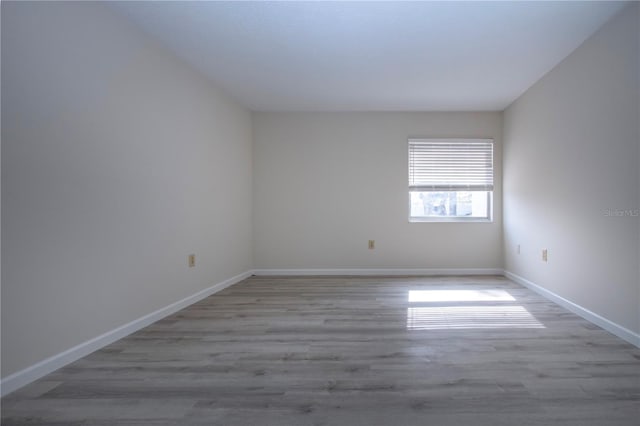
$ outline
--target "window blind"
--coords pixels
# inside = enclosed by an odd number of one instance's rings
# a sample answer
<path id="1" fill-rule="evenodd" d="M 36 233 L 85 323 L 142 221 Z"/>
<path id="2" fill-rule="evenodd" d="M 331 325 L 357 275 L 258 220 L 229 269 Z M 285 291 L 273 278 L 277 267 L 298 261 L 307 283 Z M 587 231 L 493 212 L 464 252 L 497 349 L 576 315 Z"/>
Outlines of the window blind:
<path id="1" fill-rule="evenodd" d="M 493 191 L 493 139 L 466 139 L 462 140 L 432 139 L 409 139 L 409 191 Z"/>

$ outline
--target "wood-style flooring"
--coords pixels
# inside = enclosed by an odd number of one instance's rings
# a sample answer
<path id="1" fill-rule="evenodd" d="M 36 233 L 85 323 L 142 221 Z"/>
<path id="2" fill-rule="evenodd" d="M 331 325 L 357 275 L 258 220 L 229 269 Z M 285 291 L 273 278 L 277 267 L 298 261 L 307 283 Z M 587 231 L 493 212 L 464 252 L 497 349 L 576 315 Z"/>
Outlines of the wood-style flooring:
<path id="1" fill-rule="evenodd" d="M 131 426 L 199 425 L 244 426 L 328 425 L 363 426 L 455 425 L 492 426 L 556 425 L 569 426 L 640 426 L 640 350 L 545 299 L 501 277 L 304 277 L 252 277 L 158 322 L 9 395 L 2 399 L 2 425 Z"/>

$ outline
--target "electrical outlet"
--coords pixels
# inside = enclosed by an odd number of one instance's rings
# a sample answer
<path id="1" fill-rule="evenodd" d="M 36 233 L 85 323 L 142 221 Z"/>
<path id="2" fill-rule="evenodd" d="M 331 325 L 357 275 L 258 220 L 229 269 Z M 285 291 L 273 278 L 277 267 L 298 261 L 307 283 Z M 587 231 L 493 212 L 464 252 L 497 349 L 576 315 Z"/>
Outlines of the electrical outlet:
<path id="1" fill-rule="evenodd" d="M 195 259 L 195 254 L 190 254 L 188 257 L 188 266 L 191 267 L 195 267 L 196 257 Z"/>
<path id="2" fill-rule="evenodd" d="M 368 243 L 368 249 L 372 250 L 375 249 L 375 240 L 369 240 Z"/>
<path id="3" fill-rule="evenodd" d="M 543 249 L 542 252 L 542 261 L 547 262 L 548 260 L 548 251 L 547 249 Z"/>

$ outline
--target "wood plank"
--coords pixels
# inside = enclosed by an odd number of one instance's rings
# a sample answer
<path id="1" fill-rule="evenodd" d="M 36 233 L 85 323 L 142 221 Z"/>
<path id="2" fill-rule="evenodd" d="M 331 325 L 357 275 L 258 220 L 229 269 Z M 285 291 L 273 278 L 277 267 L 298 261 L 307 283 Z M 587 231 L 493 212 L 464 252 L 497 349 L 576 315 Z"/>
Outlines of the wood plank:
<path id="1" fill-rule="evenodd" d="M 640 350 L 503 277 L 252 277 L 84 358 L 2 399 L 2 425 L 225 425 L 440 425 L 602 425 L 637 426 L 640 415 Z M 445 300 L 442 290 L 465 296 L 468 300 Z M 486 294 L 508 294 L 513 300 L 486 300 Z M 409 291 L 421 291 L 421 302 L 409 302 Z M 431 291 L 439 292 L 437 302 L 428 300 Z M 474 301 L 473 294 L 484 294 Z"/>

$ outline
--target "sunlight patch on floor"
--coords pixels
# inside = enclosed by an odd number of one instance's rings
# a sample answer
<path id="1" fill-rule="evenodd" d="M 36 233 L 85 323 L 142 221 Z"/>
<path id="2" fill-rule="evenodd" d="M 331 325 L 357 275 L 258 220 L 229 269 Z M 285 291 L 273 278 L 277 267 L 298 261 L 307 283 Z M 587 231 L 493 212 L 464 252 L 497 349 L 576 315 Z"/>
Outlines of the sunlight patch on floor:
<path id="1" fill-rule="evenodd" d="M 408 302 L 478 302 L 501 301 L 515 301 L 514 297 L 504 290 L 489 289 L 483 290 L 408 290 Z"/>
<path id="2" fill-rule="evenodd" d="M 407 312 L 407 329 L 414 330 L 472 329 L 484 329 L 519 328 L 537 329 L 546 328 L 540 322 L 523 307 L 519 306 L 450 306 L 408 307 Z"/>

